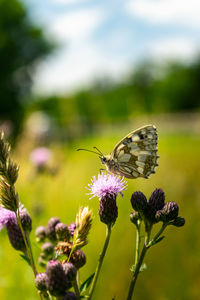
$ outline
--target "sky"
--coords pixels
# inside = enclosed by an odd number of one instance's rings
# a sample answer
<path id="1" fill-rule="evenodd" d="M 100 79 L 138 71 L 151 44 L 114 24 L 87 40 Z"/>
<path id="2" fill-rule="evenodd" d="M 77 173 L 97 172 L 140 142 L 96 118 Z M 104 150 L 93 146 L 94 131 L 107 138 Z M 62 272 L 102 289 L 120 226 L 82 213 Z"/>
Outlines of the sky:
<path id="1" fill-rule="evenodd" d="M 172 59 L 190 60 L 200 51 L 200 0 L 194 0 L 186 1 L 182 0 L 42 0 L 24 0 L 33 22 L 42 27 L 49 38 L 55 41 L 58 45 L 57 50 L 39 64 L 33 77 L 34 81 L 33 91 L 37 94 L 67 93 L 89 85 L 96 80 L 106 77 L 110 77 L 114 79 L 120 79 L 144 59 L 153 59 L 160 62 Z"/>

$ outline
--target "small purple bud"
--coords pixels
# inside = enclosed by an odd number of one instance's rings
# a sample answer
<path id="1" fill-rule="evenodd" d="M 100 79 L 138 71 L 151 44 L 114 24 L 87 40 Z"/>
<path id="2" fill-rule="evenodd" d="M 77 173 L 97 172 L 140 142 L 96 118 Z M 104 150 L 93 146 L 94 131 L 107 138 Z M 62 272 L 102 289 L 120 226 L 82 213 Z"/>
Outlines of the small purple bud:
<path id="1" fill-rule="evenodd" d="M 77 269 L 78 269 L 84 266 L 86 262 L 86 257 L 82 250 L 80 249 L 72 253 L 70 260 L 70 261 L 76 268 Z"/>
<path id="2" fill-rule="evenodd" d="M 62 265 L 59 261 L 55 260 L 50 260 L 52 261 L 49 261 L 46 268 L 46 272 L 48 276 L 49 280 L 48 281 L 48 289 L 51 295 L 56 296 L 64 296 L 65 294 L 65 292 L 68 286 L 66 278 Z"/>
<path id="3" fill-rule="evenodd" d="M 156 212 L 160 210 L 164 207 L 165 195 L 162 189 L 155 189 L 152 193 L 147 204 L 147 208 L 145 212 L 145 218 L 151 222 L 155 223 L 159 221 L 156 217 Z"/>
<path id="4" fill-rule="evenodd" d="M 164 207 L 165 201 L 165 195 L 163 191 L 161 190 L 163 189 L 155 189 L 152 193 L 150 197 L 148 202 L 149 206 L 153 208 L 155 211 L 160 210 Z"/>
<path id="5" fill-rule="evenodd" d="M 178 205 L 174 202 L 167 202 L 163 208 L 162 210 L 162 214 L 165 216 L 166 220 L 167 221 L 174 220 L 178 215 L 179 209 Z"/>
<path id="6" fill-rule="evenodd" d="M 35 284 L 37 289 L 43 292 L 47 291 L 48 277 L 46 273 L 38 273 L 36 276 L 35 280 Z"/>
<path id="7" fill-rule="evenodd" d="M 38 242 L 44 241 L 44 240 L 46 237 L 46 230 L 44 226 L 38 226 L 36 229 L 35 234 Z"/>
<path id="8" fill-rule="evenodd" d="M 20 217 L 22 225 L 23 228 L 26 233 L 29 234 L 31 232 L 32 228 L 32 220 L 28 212 L 27 211 L 24 211 L 20 212 Z"/>
<path id="9" fill-rule="evenodd" d="M 68 225 L 68 229 L 71 235 L 73 236 L 74 234 L 74 232 L 76 228 L 76 223 L 73 222 Z"/>
<path id="10" fill-rule="evenodd" d="M 130 220 L 133 224 L 137 225 L 138 220 L 140 220 L 141 219 L 139 213 L 137 212 L 132 212 L 130 215 Z"/>
<path id="11" fill-rule="evenodd" d="M 142 213 L 144 212 L 147 206 L 147 200 L 145 196 L 142 192 L 138 191 L 137 191 L 133 193 L 131 199 L 131 203 L 134 210 Z"/>
<path id="12" fill-rule="evenodd" d="M 54 250 L 54 245 L 50 242 L 45 242 L 42 246 L 42 250 L 44 254 L 48 256 L 53 254 Z"/>
<path id="13" fill-rule="evenodd" d="M 77 296 L 72 292 L 67 292 L 63 298 L 62 300 L 78 300 Z"/>
<path id="14" fill-rule="evenodd" d="M 15 220 L 10 219 L 7 224 L 7 226 L 6 226 L 9 239 L 12 246 L 15 250 L 18 250 L 24 252 L 26 251 L 26 249 L 23 237 L 20 229 L 18 225 L 17 225 Z"/>
<path id="15" fill-rule="evenodd" d="M 176 217 L 172 223 L 169 224 L 173 225 L 177 227 L 181 227 L 184 226 L 185 222 L 185 219 L 181 217 L 177 216 L 179 217 Z"/>
<path id="16" fill-rule="evenodd" d="M 66 224 L 59 222 L 61 223 L 56 224 L 55 229 L 57 238 L 60 240 L 65 241 L 65 240 L 69 240 L 70 237 L 70 233 L 66 225 Z"/>
<path id="17" fill-rule="evenodd" d="M 115 196 L 104 197 L 100 199 L 99 210 L 99 214 L 101 222 L 102 222 L 108 225 L 114 225 L 115 222 L 118 216 L 118 209 L 116 201 L 116 196 L 114 195 Z"/>
<path id="18" fill-rule="evenodd" d="M 55 227 L 59 222 L 60 224 L 60 219 L 57 217 L 52 217 L 48 222 L 47 226 L 46 227 L 46 234 L 48 238 L 52 241 L 56 241 L 57 240 L 56 236 Z"/>
<path id="19" fill-rule="evenodd" d="M 63 265 L 63 269 L 65 273 L 66 277 L 69 282 L 74 281 L 76 278 L 77 270 L 75 266 L 71 263 L 64 263 Z"/>

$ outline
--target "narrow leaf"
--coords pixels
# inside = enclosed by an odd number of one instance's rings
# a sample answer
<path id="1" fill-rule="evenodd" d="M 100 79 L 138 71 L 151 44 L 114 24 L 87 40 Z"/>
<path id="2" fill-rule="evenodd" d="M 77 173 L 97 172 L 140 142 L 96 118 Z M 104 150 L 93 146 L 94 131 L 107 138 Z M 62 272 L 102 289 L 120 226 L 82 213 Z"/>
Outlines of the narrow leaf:
<path id="1" fill-rule="evenodd" d="M 93 274 L 88 277 L 81 285 L 80 288 L 80 292 L 85 292 L 88 288 L 90 285 L 95 274 L 94 272 Z"/>

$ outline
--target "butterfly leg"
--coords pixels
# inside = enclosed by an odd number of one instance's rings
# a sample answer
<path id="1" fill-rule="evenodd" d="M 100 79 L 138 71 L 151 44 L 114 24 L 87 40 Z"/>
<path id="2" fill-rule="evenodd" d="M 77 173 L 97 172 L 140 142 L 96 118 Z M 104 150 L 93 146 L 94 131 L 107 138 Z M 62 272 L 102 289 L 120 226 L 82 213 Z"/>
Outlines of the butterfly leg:
<path id="1" fill-rule="evenodd" d="M 106 169 L 101 168 L 99 169 L 100 173 L 100 174 L 104 171 L 106 171 Z"/>

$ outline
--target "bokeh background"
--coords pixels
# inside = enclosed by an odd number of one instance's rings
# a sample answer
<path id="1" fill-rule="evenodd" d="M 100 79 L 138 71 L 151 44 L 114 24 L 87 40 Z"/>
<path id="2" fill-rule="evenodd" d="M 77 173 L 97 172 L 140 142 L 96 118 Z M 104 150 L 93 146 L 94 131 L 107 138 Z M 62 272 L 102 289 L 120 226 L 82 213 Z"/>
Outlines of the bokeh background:
<path id="1" fill-rule="evenodd" d="M 186 220 L 186 225 L 182 228 L 168 228 L 165 239 L 148 253 L 145 261 L 148 267 L 140 276 L 135 291 L 135 298 L 139 300 L 200 300 L 200 241 L 199 237 L 200 201 L 199 183 L 200 179 L 200 35 L 199 0 L 182 1 L 178 0 L 112 0 L 108 1 L 90 0 L 0 0 L 0 126 L 12 144 L 13 156 L 20 165 L 20 174 L 17 185 L 20 198 L 32 215 L 34 229 L 39 225 L 45 225 L 50 217 L 59 216 L 62 221 L 68 224 L 74 220 L 79 207 L 89 205 L 93 210 L 95 217 L 88 244 L 85 248 L 88 263 L 81 271 L 82 280 L 86 279 L 95 269 L 97 259 L 104 239 L 105 227 L 98 219 L 98 199 L 89 200 L 85 187 L 93 175 L 97 175 L 101 166 L 98 157 L 86 152 L 75 152 L 80 147 L 91 149 L 95 145 L 105 154 L 109 153 L 117 142 L 130 131 L 146 124 L 154 124 L 158 127 L 160 159 L 156 174 L 149 179 L 128 180 L 128 187 L 123 199 L 118 198 L 119 216 L 113 230 L 111 241 L 96 291 L 94 300 L 125 299 L 131 275 L 129 270 L 134 260 L 135 229 L 128 219 L 131 211 L 130 198 L 133 191 L 142 190 L 148 197 L 155 188 L 161 188 L 166 192 L 166 201 L 176 201 L 180 207 L 180 213 Z M 9 244 L 6 232 L 2 231 L 0 235 L 0 300 L 22 299 L 33 300 L 38 297 L 33 284 L 33 276 L 31 271 Z M 51 173 L 36 174 L 35 166 L 30 160 L 30 152 L 37 147 L 47 147 L 52 153 L 50 164 Z M 33 249 L 36 258 L 41 250 L 34 241 L 34 233 L 32 233 Z"/>

